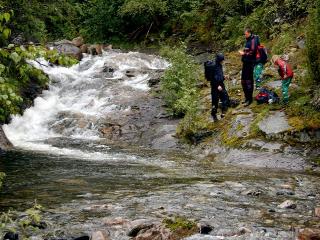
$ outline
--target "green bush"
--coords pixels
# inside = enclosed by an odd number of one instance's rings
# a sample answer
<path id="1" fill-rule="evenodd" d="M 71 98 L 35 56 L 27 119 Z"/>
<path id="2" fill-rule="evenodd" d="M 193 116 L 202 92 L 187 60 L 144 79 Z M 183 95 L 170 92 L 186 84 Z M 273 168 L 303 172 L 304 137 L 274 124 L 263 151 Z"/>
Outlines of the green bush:
<path id="1" fill-rule="evenodd" d="M 161 80 L 161 92 L 168 108 L 168 112 L 175 116 L 183 116 L 183 119 L 181 120 L 177 129 L 177 135 L 185 140 L 193 142 L 193 136 L 202 130 L 207 130 L 208 124 L 199 108 L 200 106 L 200 92 L 199 85 L 202 85 L 204 80 L 202 67 L 194 62 L 193 58 L 185 53 L 185 47 L 172 48 L 168 47 L 163 47 L 161 50 L 161 55 L 166 57 L 170 61 L 171 65 L 166 71 Z"/>
<path id="2" fill-rule="evenodd" d="M 6 175 L 2 172 L 0 172 L 0 191 L 2 186 L 5 176 Z"/>
<path id="3" fill-rule="evenodd" d="M 315 8 L 311 10 L 311 14 L 309 18 L 307 36 L 307 49 L 309 72 L 310 76 L 315 84 L 320 82 L 320 0 L 316 0 L 315 3 Z"/>
<path id="4" fill-rule="evenodd" d="M 166 58 L 170 61 L 171 65 L 166 71 L 161 81 L 161 86 L 162 94 L 165 100 L 168 107 L 168 111 L 174 116 L 180 116 L 184 115 L 188 112 L 192 111 L 197 108 L 200 94 L 197 86 L 198 86 L 201 81 L 200 77 L 202 72 L 200 66 L 193 61 L 192 57 L 186 54 L 184 47 L 178 47 L 172 48 L 168 47 L 164 47 L 160 50 L 160 54 Z"/>

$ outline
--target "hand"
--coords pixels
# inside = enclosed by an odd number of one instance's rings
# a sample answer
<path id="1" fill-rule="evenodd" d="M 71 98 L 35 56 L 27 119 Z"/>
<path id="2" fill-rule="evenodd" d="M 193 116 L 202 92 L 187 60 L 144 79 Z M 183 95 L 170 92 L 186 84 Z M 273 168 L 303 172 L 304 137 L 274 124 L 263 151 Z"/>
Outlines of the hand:
<path id="1" fill-rule="evenodd" d="M 219 84 L 218 89 L 220 91 L 224 90 L 223 89 Z"/>
<path id="2" fill-rule="evenodd" d="M 240 50 L 238 51 L 241 56 L 243 56 L 244 55 L 244 51 Z"/>

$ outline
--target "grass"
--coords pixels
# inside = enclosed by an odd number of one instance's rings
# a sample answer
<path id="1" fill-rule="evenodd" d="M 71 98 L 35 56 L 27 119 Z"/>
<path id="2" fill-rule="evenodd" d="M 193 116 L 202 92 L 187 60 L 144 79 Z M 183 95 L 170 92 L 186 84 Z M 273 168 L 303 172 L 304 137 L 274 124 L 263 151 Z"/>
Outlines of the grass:
<path id="1" fill-rule="evenodd" d="M 197 226 L 195 222 L 187 219 L 185 217 L 177 216 L 173 218 L 167 218 L 163 220 L 164 225 L 169 229 L 170 229 L 173 235 L 172 239 L 182 239 L 186 237 L 190 236 L 198 232 L 198 230 Z"/>

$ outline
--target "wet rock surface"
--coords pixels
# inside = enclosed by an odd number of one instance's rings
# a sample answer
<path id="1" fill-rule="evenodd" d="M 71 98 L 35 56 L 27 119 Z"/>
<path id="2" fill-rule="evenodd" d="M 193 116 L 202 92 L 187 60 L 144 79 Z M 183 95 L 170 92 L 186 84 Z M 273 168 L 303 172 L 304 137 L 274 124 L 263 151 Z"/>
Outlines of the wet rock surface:
<path id="1" fill-rule="evenodd" d="M 13 148 L 13 146 L 7 138 L 4 132 L 3 131 L 1 124 L 0 126 L 0 154 L 2 151 L 6 151 Z"/>
<path id="2" fill-rule="evenodd" d="M 288 123 L 286 116 L 284 112 L 277 111 L 275 112 L 266 118 L 261 121 L 258 125 L 260 130 L 268 136 L 272 137 L 280 133 L 282 133 L 290 130 L 292 128 L 291 127 Z"/>
<path id="3" fill-rule="evenodd" d="M 258 150 L 242 149 L 231 149 L 218 158 L 225 163 L 244 166 L 262 168 L 286 169 L 289 170 L 296 170 L 300 171 L 305 170 L 311 165 L 306 162 L 304 156 L 294 155 L 290 155 L 283 153 L 266 152 L 262 152 Z"/>

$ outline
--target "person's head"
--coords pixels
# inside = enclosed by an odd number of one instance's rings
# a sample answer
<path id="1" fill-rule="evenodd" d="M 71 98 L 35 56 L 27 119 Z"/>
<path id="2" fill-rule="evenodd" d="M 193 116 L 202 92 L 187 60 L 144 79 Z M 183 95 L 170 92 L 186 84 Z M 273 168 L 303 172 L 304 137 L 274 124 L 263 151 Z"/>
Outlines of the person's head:
<path id="1" fill-rule="evenodd" d="M 218 53 L 216 56 L 216 62 L 222 63 L 225 59 L 224 54 L 222 53 Z"/>
<path id="2" fill-rule="evenodd" d="M 248 39 L 252 34 L 252 30 L 250 28 L 246 28 L 244 32 L 245 38 Z"/>
<path id="3" fill-rule="evenodd" d="M 277 60 L 281 57 L 278 55 L 273 55 L 271 59 L 271 63 L 274 65 L 276 65 Z"/>

